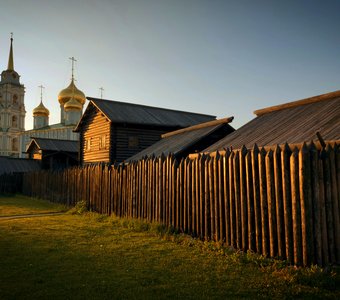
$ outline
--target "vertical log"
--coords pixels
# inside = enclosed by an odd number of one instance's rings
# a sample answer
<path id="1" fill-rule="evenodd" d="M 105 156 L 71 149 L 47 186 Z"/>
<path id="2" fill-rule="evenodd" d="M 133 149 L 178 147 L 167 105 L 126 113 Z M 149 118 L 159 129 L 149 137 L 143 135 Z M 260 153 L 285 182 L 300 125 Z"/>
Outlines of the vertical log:
<path id="1" fill-rule="evenodd" d="M 200 161 L 200 157 L 198 158 L 196 158 L 194 164 L 195 162 L 195 228 L 196 236 L 200 237 L 201 236 L 200 227 L 200 209 L 201 211 L 200 200 L 201 197 L 200 192 L 201 192 L 200 179 L 201 168 Z"/>
<path id="2" fill-rule="evenodd" d="M 230 180 L 229 175 L 229 164 L 228 164 L 230 152 L 228 148 L 223 158 L 223 181 L 224 189 L 223 187 L 224 193 L 224 210 L 225 230 L 225 241 L 228 246 L 231 246 L 230 231 L 230 211 L 229 190 L 229 184 Z"/>
<path id="3" fill-rule="evenodd" d="M 240 188 L 240 169 L 239 171 L 240 157 L 239 159 L 240 154 L 239 151 L 235 150 L 234 162 L 233 166 L 234 172 L 234 179 L 235 199 L 235 216 L 236 220 L 235 224 L 236 234 L 236 243 L 237 249 L 242 249 L 242 235 L 241 214 L 241 208 L 240 201 L 241 203 Z"/>
<path id="4" fill-rule="evenodd" d="M 299 170 L 300 184 L 301 218 L 302 242 L 302 251 L 303 265 L 308 266 L 314 260 L 314 256 L 312 228 L 312 217 L 311 182 L 310 159 L 309 150 L 304 142 L 299 154 Z"/>
<path id="5" fill-rule="evenodd" d="M 283 198 L 282 177 L 281 153 L 281 148 L 277 145 L 275 149 L 273 158 L 274 159 L 275 192 L 276 202 L 276 210 L 277 230 L 277 234 L 278 256 L 283 259 L 286 259 L 285 245 L 284 214 Z"/>
<path id="6" fill-rule="evenodd" d="M 261 220 L 262 222 L 261 209 L 261 201 L 260 190 L 259 167 L 259 160 L 258 162 L 259 154 L 259 149 L 257 145 L 255 144 L 251 153 L 252 170 L 253 182 L 253 190 L 254 204 L 255 238 L 255 243 L 256 251 L 259 253 L 263 253 L 262 248 L 262 227 Z"/>
<path id="7" fill-rule="evenodd" d="M 216 240 L 215 231 L 215 223 L 214 216 L 215 212 L 214 207 L 215 203 L 214 186 L 214 173 L 213 169 L 214 163 L 214 158 L 210 158 L 212 159 L 209 162 L 209 171 L 208 169 L 209 175 L 209 205 L 210 205 L 209 209 L 210 215 L 209 214 L 210 232 L 210 239 L 212 240 Z"/>
<path id="8" fill-rule="evenodd" d="M 247 183 L 246 168 L 246 164 L 245 160 L 247 153 L 247 149 L 244 145 L 241 150 L 239 151 L 239 155 L 240 181 L 240 207 L 241 227 L 241 231 L 242 249 L 244 250 L 248 250 L 248 220 L 247 193 Z"/>
<path id="9" fill-rule="evenodd" d="M 289 262 L 293 265 L 294 259 L 294 247 L 293 236 L 292 213 L 292 206 L 291 189 L 290 161 L 291 151 L 287 143 L 283 147 L 281 154 L 282 178 L 282 194 L 283 198 L 284 220 L 284 224 L 285 242 L 286 248 L 285 246 L 286 257 Z"/>
<path id="10" fill-rule="evenodd" d="M 185 163 L 184 159 L 182 159 L 179 166 L 179 175 L 178 173 L 179 189 L 178 208 L 178 212 L 179 220 L 178 222 L 180 231 L 184 233 L 184 196 L 183 198 L 184 192 L 184 167 Z"/>
<path id="11" fill-rule="evenodd" d="M 327 222 L 326 209 L 325 190 L 324 167 L 324 161 L 326 156 L 326 152 L 324 148 L 320 152 L 319 169 L 318 167 L 319 188 L 320 194 L 319 192 L 320 214 L 321 235 L 322 243 L 322 257 L 323 265 L 328 265 L 329 263 L 329 248 L 328 241 Z"/>
<path id="12" fill-rule="evenodd" d="M 199 178 L 200 184 L 199 182 L 200 190 L 200 194 L 199 205 L 200 209 L 199 214 L 199 225 L 200 223 L 199 232 L 200 237 L 202 240 L 205 236 L 205 209 L 205 192 L 206 194 L 205 185 L 205 169 L 206 163 L 205 165 L 206 160 L 206 156 L 202 155 L 199 160 Z"/>
<path id="13" fill-rule="evenodd" d="M 220 158 L 218 151 L 216 151 L 216 155 L 214 159 L 213 160 L 213 168 L 214 180 L 213 184 L 214 196 L 214 201 L 213 199 L 214 205 L 214 231 L 215 229 L 214 236 L 216 241 L 220 241 L 219 212 L 220 209 L 219 205 L 220 193 L 219 182 L 220 176 L 219 172 L 218 165 Z"/>
<path id="14" fill-rule="evenodd" d="M 269 240 L 268 217 L 268 207 L 267 196 L 266 173 L 266 166 L 265 161 L 266 153 L 263 147 L 259 153 L 259 165 L 260 199 L 261 212 L 262 238 L 262 253 L 264 256 L 268 256 L 269 252 Z"/>
<path id="15" fill-rule="evenodd" d="M 190 208 L 191 212 L 191 220 L 190 224 L 191 230 L 192 235 L 197 235 L 196 226 L 196 181 L 196 159 L 192 161 L 191 162 L 191 181 L 190 192 L 191 204 Z"/>
<path id="16" fill-rule="evenodd" d="M 218 213 L 218 219 L 220 231 L 219 234 L 219 240 L 223 242 L 225 242 L 225 218 L 224 193 L 223 174 L 224 174 L 223 165 L 224 156 L 220 156 L 218 160 L 218 205 L 219 209 Z"/>
<path id="17" fill-rule="evenodd" d="M 252 168 L 252 152 L 248 151 L 245 157 L 246 178 L 247 200 L 247 213 L 248 237 L 248 241 L 249 249 L 254 252 L 256 251 L 256 235 L 255 222 L 254 199 L 253 181 Z"/>
<path id="18" fill-rule="evenodd" d="M 335 225 L 333 215 L 333 205 L 332 201 L 331 178 L 330 155 L 330 154 L 332 150 L 331 149 L 330 145 L 327 145 L 325 154 L 324 164 L 325 196 L 325 200 L 327 224 L 328 237 L 329 253 L 329 257 L 330 263 L 336 263 L 335 246 L 335 240 L 336 238 L 334 232 Z"/>
<path id="19" fill-rule="evenodd" d="M 236 239 L 236 223 L 235 202 L 235 196 L 234 175 L 234 159 L 235 153 L 236 152 L 232 151 L 229 157 L 229 196 L 230 206 L 229 204 L 230 212 L 230 236 L 231 246 L 235 248 L 237 244 Z"/>
<path id="20" fill-rule="evenodd" d="M 299 162 L 298 160 L 299 152 L 297 148 L 295 148 L 292 153 L 290 161 L 291 163 L 291 177 L 292 211 L 293 234 L 294 246 L 294 265 L 302 265 L 302 251 L 301 228 L 301 211 L 300 204 L 299 181 Z"/>
<path id="21" fill-rule="evenodd" d="M 266 156 L 266 171 L 267 179 L 266 177 L 267 185 L 267 190 L 268 212 L 269 238 L 270 252 L 270 256 L 273 257 L 277 256 L 277 231 L 276 212 L 276 208 L 275 185 L 274 170 L 273 155 L 273 151 L 269 150 Z"/>
<path id="22" fill-rule="evenodd" d="M 336 263 L 340 265 L 340 218 L 339 203 L 340 199 L 338 197 L 339 193 L 340 185 L 338 187 L 337 174 L 337 164 L 336 160 L 337 146 L 335 146 L 333 150 L 330 146 L 329 153 L 330 166 L 331 184 L 331 197 L 333 208 L 334 231 L 335 243 L 335 253 Z M 340 170 L 338 170 L 338 177 L 340 174 Z"/>
<path id="23" fill-rule="evenodd" d="M 211 226 L 210 221 L 210 200 L 209 181 L 209 173 L 210 159 L 211 159 L 208 155 L 207 158 L 205 161 L 205 173 L 204 177 L 205 183 L 205 195 L 204 200 L 205 198 L 204 209 L 204 236 L 205 240 L 209 240 L 210 238 L 210 230 Z"/>
<path id="24" fill-rule="evenodd" d="M 320 192 L 319 183 L 319 170 L 318 172 L 319 164 L 318 162 L 319 158 L 318 153 L 314 143 L 312 142 L 310 146 L 310 153 L 311 169 L 310 167 L 311 175 L 311 184 L 312 216 L 312 220 L 313 232 L 312 236 L 314 237 L 314 252 L 315 254 L 313 263 L 321 266 L 323 265 L 322 258 L 322 251 L 321 230 L 321 226 L 320 205 L 319 196 Z"/>

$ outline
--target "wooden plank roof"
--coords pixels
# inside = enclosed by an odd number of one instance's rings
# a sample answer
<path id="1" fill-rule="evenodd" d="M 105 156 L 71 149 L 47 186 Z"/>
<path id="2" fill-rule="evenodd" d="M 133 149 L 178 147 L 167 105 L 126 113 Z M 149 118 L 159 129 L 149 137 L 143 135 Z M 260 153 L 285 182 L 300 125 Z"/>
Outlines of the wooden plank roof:
<path id="1" fill-rule="evenodd" d="M 6 173 L 21 173 L 40 170 L 40 162 L 36 160 L 28 159 L 14 158 L 2 156 L 0 156 L 0 175 Z"/>
<path id="2" fill-rule="evenodd" d="M 259 146 L 268 146 L 286 143 L 299 143 L 318 140 L 316 133 L 319 132 L 324 140 L 340 140 L 340 91 L 334 92 L 301 100 L 267 108 L 255 111 L 257 117 L 237 130 L 206 149 L 206 153 L 231 147 L 235 149 L 242 147 L 244 145 L 248 148 L 253 147 L 255 143 Z"/>
<path id="3" fill-rule="evenodd" d="M 219 128 L 225 127 L 218 137 L 215 137 L 215 140 L 219 139 L 235 130 L 228 123 L 232 122 L 233 117 L 215 120 L 196 125 L 167 133 L 162 135 L 162 139 L 154 144 L 138 153 L 127 160 L 128 161 L 135 161 L 141 159 L 146 156 L 150 157 L 153 155 L 156 157 L 161 156 L 162 154 L 166 155 L 173 154 L 176 156 L 184 151 L 198 143 L 210 135 L 216 132 Z"/>
<path id="4" fill-rule="evenodd" d="M 30 148 L 34 145 L 35 145 L 41 150 L 47 151 L 66 152 L 73 152 L 75 153 L 79 151 L 78 146 L 79 142 L 78 141 L 66 140 L 50 139 L 44 138 L 32 138 L 31 142 L 30 143 L 27 147 L 26 153 L 27 152 L 28 152 Z"/>
<path id="5" fill-rule="evenodd" d="M 100 110 L 106 117 L 109 120 L 113 123 L 129 124 L 148 125 L 168 127 L 185 127 L 216 119 L 216 116 L 197 113 L 187 112 L 143 105 L 122 102 L 116 101 L 99 99 L 90 97 L 86 97 L 90 102 L 82 118 L 78 124 L 75 130 L 77 132 L 81 126 L 84 118 L 86 115 L 87 111 L 91 109 L 91 106 L 94 106 Z"/>

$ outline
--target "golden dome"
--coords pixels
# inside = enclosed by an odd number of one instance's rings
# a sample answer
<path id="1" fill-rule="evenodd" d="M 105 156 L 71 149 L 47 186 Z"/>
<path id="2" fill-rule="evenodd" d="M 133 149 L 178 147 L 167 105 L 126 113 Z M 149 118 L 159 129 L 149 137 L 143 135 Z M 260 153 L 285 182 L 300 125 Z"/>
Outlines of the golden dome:
<path id="1" fill-rule="evenodd" d="M 75 86 L 73 79 L 72 78 L 70 85 L 66 88 L 61 91 L 60 92 L 58 96 L 58 100 L 60 104 L 64 104 L 73 97 L 75 100 L 79 102 L 83 105 L 85 102 L 86 98 L 84 93 Z"/>
<path id="2" fill-rule="evenodd" d="M 42 100 L 39 105 L 35 108 L 33 110 L 33 116 L 49 116 L 49 110 L 43 105 Z"/>
<path id="3" fill-rule="evenodd" d="M 83 107 L 81 103 L 76 100 L 75 97 L 73 97 L 68 101 L 66 102 L 64 106 L 64 110 L 66 111 L 74 109 L 78 110 L 82 110 L 82 106 Z"/>

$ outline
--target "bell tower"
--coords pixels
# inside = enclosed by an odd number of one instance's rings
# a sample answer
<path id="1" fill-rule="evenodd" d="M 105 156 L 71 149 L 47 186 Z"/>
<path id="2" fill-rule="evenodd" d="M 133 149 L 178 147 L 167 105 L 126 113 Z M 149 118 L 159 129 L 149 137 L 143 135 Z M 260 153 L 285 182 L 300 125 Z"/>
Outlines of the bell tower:
<path id="1" fill-rule="evenodd" d="M 24 103 L 24 96 L 25 90 L 24 85 L 20 84 L 20 76 L 14 69 L 13 44 L 13 34 L 11 34 L 9 55 L 7 69 L 1 72 L 0 89 L 0 155 L 7 156 L 19 157 L 20 148 L 19 145 L 19 136 L 25 129 L 25 117 L 26 113 Z"/>

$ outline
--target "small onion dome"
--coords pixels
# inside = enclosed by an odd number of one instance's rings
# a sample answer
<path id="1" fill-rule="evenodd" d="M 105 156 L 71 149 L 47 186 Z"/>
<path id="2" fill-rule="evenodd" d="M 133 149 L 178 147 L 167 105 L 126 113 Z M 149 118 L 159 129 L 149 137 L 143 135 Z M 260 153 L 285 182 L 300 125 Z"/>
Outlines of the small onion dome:
<path id="1" fill-rule="evenodd" d="M 33 109 L 33 116 L 49 116 L 49 110 L 44 106 L 42 102 L 40 102 L 40 103 L 37 107 Z"/>
<path id="2" fill-rule="evenodd" d="M 74 98 L 76 97 L 72 97 L 70 100 L 65 103 L 64 108 L 65 111 L 74 110 L 82 110 L 83 105 Z"/>
<path id="3" fill-rule="evenodd" d="M 73 97 L 75 98 L 75 100 L 79 102 L 83 105 L 85 102 L 86 98 L 84 93 L 75 86 L 74 81 L 72 78 L 70 85 L 66 88 L 61 91 L 60 92 L 58 96 L 58 100 L 60 104 L 64 104 Z"/>

